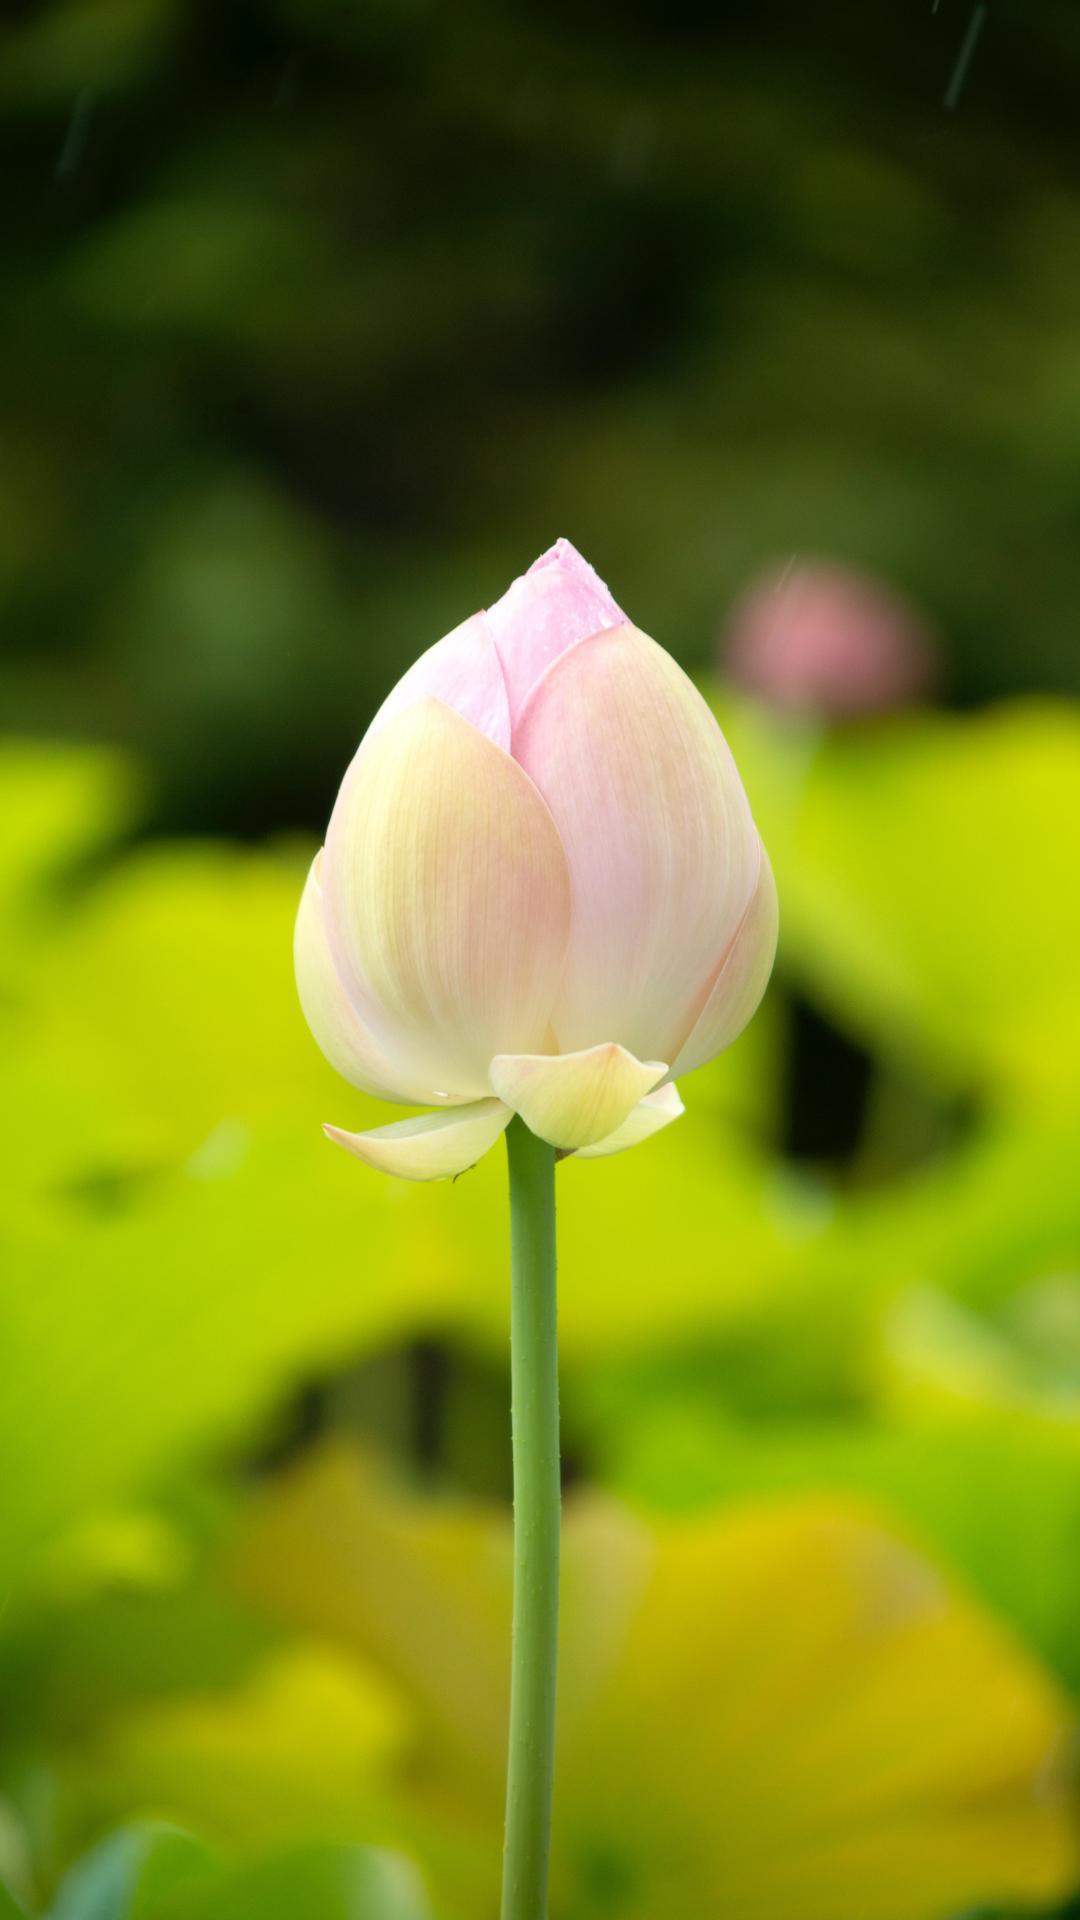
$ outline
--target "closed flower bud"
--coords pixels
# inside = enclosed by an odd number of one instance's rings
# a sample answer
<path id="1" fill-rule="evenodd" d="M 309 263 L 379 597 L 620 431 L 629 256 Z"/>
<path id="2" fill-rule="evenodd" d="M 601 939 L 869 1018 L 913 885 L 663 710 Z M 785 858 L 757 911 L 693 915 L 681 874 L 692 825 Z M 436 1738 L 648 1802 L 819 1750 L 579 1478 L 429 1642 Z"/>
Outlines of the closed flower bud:
<path id="1" fill-rule="evenodd" d="M 885 583 L 851 569 L 821 564 L 795 565 L 752 584 L 731 615 L 725 649 L 727 671 L 736 683 L 777 706 L 841 720 L 894 711 L 925 697 L 936 679 L 935 643 L 916 615 Z"/>
<path id="2" fill-rule="evenodd" d="M 710 1059 L 736 1038 L 755 1010 L 773 966 L 778 913 L 772 874 L 728 747 L 706 703 L 667 652 L 628 622 L 601 581 L 568 543 L 559 540 L 491 609 L 468 620 L 417 660 L 377 713 L 346 775 L 299 908 L 295 955 L 300 1001 L 319 1047 L 348 1081 L 389 1100 L 435 1107 L 435 1112 L 360 1135 L 326 1130 L 367 1163 L 414 1180 L 452 1176 L 474 1163 L 518 1112 L 533 1131 L 566 1153 L 607 1154 L 644 1139 L 683 1112 L 673 1079 Z"/>

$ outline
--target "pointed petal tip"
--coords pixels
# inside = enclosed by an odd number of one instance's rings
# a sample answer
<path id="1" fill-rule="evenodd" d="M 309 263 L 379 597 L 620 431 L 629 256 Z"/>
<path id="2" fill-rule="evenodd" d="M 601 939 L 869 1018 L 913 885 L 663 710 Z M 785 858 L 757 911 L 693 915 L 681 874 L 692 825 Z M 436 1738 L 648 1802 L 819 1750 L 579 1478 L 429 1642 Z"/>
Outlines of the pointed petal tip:
<path id="1" fill-rule="evenodd" d="M 580 575 L 591 581 L 598 580 L 595 571 L 571 541 L 564 536 L 559 536 L 552 545 L 534 561 L 528 570 L 528 574 L 534 574 L 549 566 L 558 565 L 566 572 Z"/>
<path id="2" fill-rule="evenodd" d="M 537 680 L 553 660 L 591 634 L 624 624 L 626 619 L 604 582 L 568 540 L 562 537 L 517 578 L 485 614 L 505 675 L 511 726 Z"/>
<path id="3" fill-rule="evenodd" d="M 438 1110 L 362 1133 L 351 1133 L 326 1123 L 322 1129 L 328 1138 L 373 1169 L 416 1182 L 455 1178 L 475 1164 L 490 1148 L 509 1123 L 511 1111 L 494 1098 L 451 1109 Z"/>
<path id="4" fill-rule="evenodd" d="M 560 536 L 551 547 L 532 564 L 525 578 L 548 570 L 557 571 L 562 577 L 565 586 L 588 591 L 593 605 L 595 617 L 600 618 L 603 627 L 625 623 L 625 616 L 606 583 L 591 564 L 571 541 L 564 536 Z"/>

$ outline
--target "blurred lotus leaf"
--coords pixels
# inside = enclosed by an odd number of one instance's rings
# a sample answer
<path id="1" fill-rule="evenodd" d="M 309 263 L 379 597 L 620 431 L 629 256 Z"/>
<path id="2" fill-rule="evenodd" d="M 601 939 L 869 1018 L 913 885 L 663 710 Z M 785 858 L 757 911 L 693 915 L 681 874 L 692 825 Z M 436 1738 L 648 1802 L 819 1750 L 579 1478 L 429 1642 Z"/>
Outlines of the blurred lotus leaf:
<path id="1" fill-rule="evenodd" d="M 1080 891 L 1071 880 L 1080 835 L 1080 709 L 1063 703 L 1031 702 L 1002 705 L 974 715 L 924 714 L 826 736 L 744 704 L 724 705 L 723 716 L 775 865 L 783 912 L 783 958 L 841 1024 L 851 1027 L 886 1057 L 901 1060 L 910 1049 L 931 1081 L 974 1089 L 994 1101 L 1045 1111 L 1075 1111 L 1080 1087 Z"/>
<path id="2" fill-rule="evenodd" d="M 1053 1325 L 1040 1333 L 1042 1358 L 1029 1384 L 1069 1391 L 1068 1303 L 1080 1293 L 1073 1276 L 1080 1270 L 1080 1123 L 1066 1118 L 1059 1122 L 985 1123 L 959 1143 L 890 1180 L 855 1187 L 797 1177 L 777 1162 L 763 1184 L 763 1203 L 776 1235 L 771 1267 L 759 1266 L 753 1290 L 740 1297 L 717 1260 L 717 1301 L 710 1303 L 703 1286 L 696 1321 L 685 1311 L 657 1321 L 651 1340 L 597 1342 L 568 1378 L 575 1431 L 603 1472 L 610 1470 L 612 1451 L 655 1434 L 662 1418 L 703 1411 L 710 1426 L 732 1414 L 753 1422 L 766 1450 L 778 1435 L 765 1421 L 783 1422 L 779 1432 L 816 1417 L 846 1417 L 854 1440 L 865 1425 L 898 1412 L 892 1401 L 883 1409 L 887 1376 L 877 1360 L 893 1304 L 914 1288 L 933 1287 L 1003 1330 L 1011 1341 L 1015 1301 L 1039 1299 L 1046 1319 L 1048 1285 L 1055 1301 Z M 694 1228 L 672 1217 L 661 1294 L 692 1254 Z M 697 1177 L 709 1179 L 703 1153 L 731 1154 L 727 1136 L 705 1140 Z M 710 1203 L 686 1201 L 711 1221 L 718 1255 L 724 1243 Z M 1034 1331 L 1023 1337 L 1034 1354 Z"/>
<path id="3" fill-rule="evenodd" d="M 882 1398 L 888 1410 L 908 1418 L 955 1421 L 996 1419 L 1001 1425 L 1029 1421 L 1058 1436 L 1064 1448 L 1071 1444 L 1080 1463 L 1080 1287 L 1075 1276 L 1061 1275 L 1022 1287 L 994 1314 L 976 1311 L 934 1287 L 911 1288 L 894 1301 L 883 1318 L 877 1361 Z"/>
<path id="4" fill-rule="evenodd" d="M 176 1888 L 206 1870 L 211 1856 L 189 1835 L 171 1826 L 150 1823 L 121 1830 L 109 1837 L 73 1868 L 65 1879 L 50 1910 L 49 1920 L 147 1920 L 150 1914 L 157 1911 L 158 1903 Z"/>
<path id="5" fill-rule="evenodd" d="M 0 1797 L 0 1920 L 8 1920 L 8 1915 L 24 1911 L 16 1897 L 24 1898 L 35 1883 L 29 1838 L 19 1812 L 13 1803 L 6 1797 Z"/>
<path id="6" fill-rule="evenodd" d="M 359 1814 L 408 1749 L 409 1713 L 390 1682 L 331 1648 L 298 1644 L 277 1652 L 238 1688 L 227 1693 L 190 1691 L 114 1720 L 102 1736 L 81 1749 L 67 1771 L 67 1790 L 85 1828 L 98 1829 L 128 1809 L 167 1810 L 170 1817 L 225 1842 L 265 1845 L 284 1839 L 354 1838 Z"/>
<path id="7" fill-rule="evenodd" d="M 715 1401 L 675 1386 L 667 1396 L 655 1391 L 607 1421 L 600 1459 L 607 1482 L 629 1498 L 675 1514 L 710 1512 L 721 1501 L 801 1496 L 814 1492 L 873 1499 L 898 1516 L 1015 1625 L 1075 1689 L 1080 1683 L 1076 1622 L 1080 1606 L 1080 1487 L 1074 1442 L 1043 1423 L 1003 1424 L 994 1418 L 881 1424 L 865 1417 L 793 1418 L 768 1425 L 733 1420 Z"/>
<path id="8" fill-rule="evenodd" d="M 41 912 L 48 884 L 83 855 L 92 854 L 130 823 L 139 785 L 131 764 L 107 749 L 64 747 L 8 739 L 0 745 L 0 803 L 8 822 L 0 865 L 0 913 L 4 915 L 5 951 L 14 937 L 28 938 L 36 923 L 24 923 Z"/>
<path id="9" fill-rule="evenodd" d="M 76 1605 L 116 1591 L 135 1593 L 170 1591 L 180 1584 L 189 1566 L 189 1546 L 180 1529 L 159 1512 L 132 1507 L 116 1511 L 93 1511 L 63 1534 L 41 1565 L 37 1599 Z"/>
<path id="10" fill-rule="evenodd" d="M 224 1870 L 212 1880 L 186 1887 L 154 1908 L 146 1920 L 300 1920 L 396 1920 L 432 1920 L 417 1873 L 410 1864 L 396 1855 L 358 1847 L 321 1847 L 311 1846 Z"/>
<path id="11" fill-rule="evenodd" d="M 913 1287 L 933 1286 L 981 1311 L 1007 1314 L 1010 1299 L 1047 1276 L 1059 1276 L 1059 1292 L 1069 1293 L 1080 1270 L 1080 1185 L 1074 1176 L 1080 1153 L 1079 1116 L 1035 1122 L 985 1122 L 946 1152 L 934 1155 L 903 1175 L 858 1191 L 823 1190 L 819 1222 L 808 1221 L 802 1245 L 793 1242 L 783 1288 L 760 1298 L 756 1327 L 748 1315 L 741 1350 L 754 1343 L 772 1407 L 861 1402 L 876 1396 L 878 1381 L 873 1362 L 880 1318 L 895 1297 Z M 745 1404 L 752 1398 L 757 1373 L 747 1366 L 737 1383 Z"/>
<path id="12" fill-rule="evenodd" d="M 187 1887 L 159 1906 L 147 1920 L 295 1920 L 310 1913 L 319 1920 L 430 1920 L 430 1909 L 416 1873 L 406 1860 L 365 1847 L 306 1847 L 226 1870 L 206 1885 Z"/>
<path id="13" fill-rule="evenodd" d="M 722 1910 L 768 1920 L 932 1920 L 994 1898 L 1048 1900 L 1067 1889 L 1078 1865 L 1067 1757 L 1073 1732 L 1068 1702 L 1005 1634 L 928 1564 L 857 1507 L 823 1500 L 742 1508 L 720 1518 L 649 1528 L 622 1509 L 590 1498 L 572 1505 L 567 1518 L 554 1911 L 561 1920 L 586 1920 L 615 1909 L 628 1920 Z M 234 1573 L 244 1592 L 284 1620 L 379 1660 L 413 1702 L 425 1735 L 409 1769 L 411 1837 L 453 1915 L 473 1920 L 494 1910 L 504 1732 L 510 1541 L 505 1519 L 482 1509 L 388 1501 L 353 1456 L 331 1449 L 266 1498 L 241 1537 Z"/>
<path id="14" fill-rule="evenodd" d="M 0 777 L 14 830 L 5 843 L 3 1047 L 5 1194 L 0 1220 L 7 1276 L 2 1305 L 5 1378 L 0 1434 L 6 1492 L 0 1526 L 4 1591 L 22 1586 L 67 1527 L 149 1485 L 163 1464 L 242 1422 L 253 1405 L 331 1346 L 401 1325 L 415 1311 L 381 1252 L 388 1211 L 371 1215 L 318 1132 L 319 1087 L 333 1086 L 293 1006 L 289 954 L 300 862 L 183 850 L 131 859 L 76 887 L 56 885 L 71 862 L 121 825 L 130 778 L 122 761 L 13 746 L 0 759 Z"/>
<path id="15" fill-rule="evenodd" d="M 297 1920 L 300 1915 L 326 1920 L 430 1920 L 417 1875 L 407 1863 L 391 1855 L 359 1848 L 310 1846 L 241 1863 L 221 1864 L 182 1831 L 152 1825 L 119 1830 L 72 1870 L 47 1920 Z"/>

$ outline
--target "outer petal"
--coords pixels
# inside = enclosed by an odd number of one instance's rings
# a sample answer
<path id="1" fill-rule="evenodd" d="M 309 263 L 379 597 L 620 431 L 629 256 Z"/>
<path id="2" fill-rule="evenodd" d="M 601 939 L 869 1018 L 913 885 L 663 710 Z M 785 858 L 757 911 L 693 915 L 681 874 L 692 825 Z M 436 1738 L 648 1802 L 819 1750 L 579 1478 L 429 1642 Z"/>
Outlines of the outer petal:
<path id="1" fill-rule="evenodd" d="M 529 693 L 545 669 L 568 648 L 589 635 L 622 624 L 625 618 L 597 574 L 567 540 L 560 539 L 522 575 L 487 613 L 487 623 L 495 639 L 506 680 L 512 721 L 516 717 Z"/>
<path id="2" fill-rule="evenodd" d="M 774 963 L 778 930 L 778 905 L 775 883 L 767 854 L 762 846 L 758 880 L 743 919 L 723 959 L 703 1009 L 675 1061 L 672 1074 L 684 1074 L 705 1063 L 730 1045 L 751 1019 L 765 991 Z"/>
<path id="3" fill-rule="evenodd" d="M 617 1153 L 641 1143 L 679 1118 L 685 1110 L 675 1085 L 669 1082 L 649 1094 L 632 1109 L 625 1121 L 610 1134 L 590 1146 L 577 1150 L 575 1157 L 588 1159 Z"/>
<path id="4" fill-rule="evenodd" d="M 426 696 L 386 724 L 353 763 L 332 814 L 322 875 L 329 942 L 343 982 L 399 1072 L 403 1062 L 446 1094 L 487 1095 L 487 1062 L 499 1051 L 530 1051 L 549 1044 L 550 1014 L 565 954 L 569 916 L 569 882 L 564 855 L 550 813 L 530 781 L 513 760 L 468 722 L 437 700 Z"/>
<path id="5" fill-rule="evenodd" d="M 329 1137 L 372 1168 L 414 1181 L 427 1181 L 456 1176 L 470 1167 L 487 1152 L 508 1124 L 512 1113 L 497 1100 L 488 1099 L 447 1111 L 439 1111 L 400 1121 L 366 1133 L 349 1133 L 329 1125 L 323 1129 Z"/>
<path id="6" fill-rule="evenodd" d="M 490 1083 L 495 1093 L 521 1116 L 532 1131 L 558 1148 L 570 1151 L 599 1143 L 624 1124 L 635 1105 L 667 1072 L 664 1062 L 641 1062 L 616 1043 L 608 1043 L 586 1051 L 560 1055 L 500 1055 L 490 1062 Z"/>
<path id="7" fill-rule="evenodd" d="M 482 614 L 476 614 L 430 648 L 413 663 L 379 709 L 366 734 L 364 745 L 387 723 L 427 693 L 434 696 L 463 716 L 504 750 L 510 747 L 510 719 L 506 685 L 494 640 Z"/>
<path id="8" fill-rule="evenodd" d="M 353 1085 L 386 1100 L 408 1104 L 433 1098 L 432 1090 L 395 1076 L 376 1040 L 360 1018 L 344 990 L 328 946 L 320 881 L 323 851 L 313 861 L 300 902 L 294 934 L 294 958 L 297 987 L 302 1010 L 316 1042 L 331 1065 Z"/>
<path id="9" fill-rule="evenodd" d="M 515 728 L 513 751 L 551 807 L 569 863 L 572 887 L 572 937 L 553 1023 L 561 1050 L 577 1049 L 612 1034 L 637 1054 L 673 1058 L 702 1007 L 717 965 L 745 911 L 758 869 L 758 837 L 732 756 L 707 705 L 675 662 L 646 635 L 626 626 L 592 636 L 563 654 L 538 683 Z"/>

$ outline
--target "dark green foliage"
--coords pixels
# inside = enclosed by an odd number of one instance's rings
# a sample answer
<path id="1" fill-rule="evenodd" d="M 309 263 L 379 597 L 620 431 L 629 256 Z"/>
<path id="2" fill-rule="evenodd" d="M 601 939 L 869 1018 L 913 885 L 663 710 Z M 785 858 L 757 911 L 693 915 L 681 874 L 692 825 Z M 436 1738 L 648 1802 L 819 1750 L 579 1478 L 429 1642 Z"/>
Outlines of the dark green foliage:
<path id="1" fill-rule="evenodd" d="M 162 819 L 252 829 L 323 820 L 338 770 L 381 694 L 419 649 L 503 587 L 557 533 L 568 532 L 595 561 L 637 621 L 695 667 L 707 660 L 731 597 L 763 562 L 822 551 L 877 568 L 922 601 L 943 632 L 956 694 L 1075 682 L 1080 436 L 1078 177 L 1074 124 L 1080 21 L 1068 0 L 993 8 L 955 111 L 942 102 L 971 12 L 965 4 L 608 6 L 373 4 L 74 0 L 11 10 L 0 33 L 0 119 L 8 151 L 0 191 L 8 279 L 1 322 L 0 625 L 8 651 L 3 706 L 25 726 L 120 736 L 149 749 L 163 768 Z"/>

